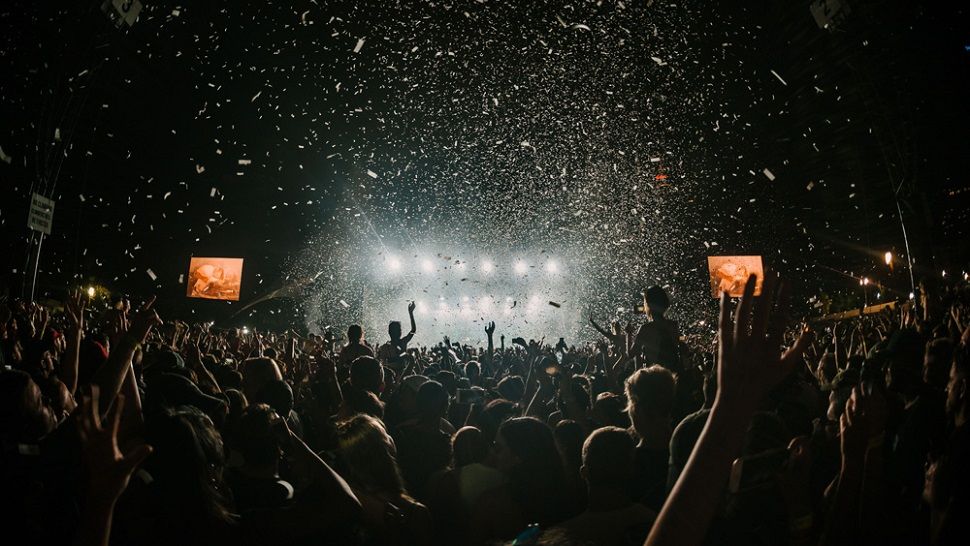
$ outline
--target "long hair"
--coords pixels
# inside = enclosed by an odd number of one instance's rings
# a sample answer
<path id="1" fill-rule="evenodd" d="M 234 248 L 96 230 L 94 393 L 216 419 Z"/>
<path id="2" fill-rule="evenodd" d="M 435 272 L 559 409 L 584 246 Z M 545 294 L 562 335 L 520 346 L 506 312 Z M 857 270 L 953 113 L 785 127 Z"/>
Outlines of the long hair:
<path id="1" fill-rule="evenodd" d="M 548 425 L 532 417 L 521 417 L 508 420 L 500 426 L 498 434 L 519 461 L 510 472 L 509 481 L 512 495 L 529 519 L 544 525 L 557 522 L 564 517 L 568 508 L 568 503 L 565 473 L 552 431 Z"/>
<path id="2" fill-rule="evenodd" d="M 346 471 L 346 476 L 351 483 L 369 492 L 398 497 L 407 495 L 402 476 L 396 460 L 396 449 L 393 442 L 381 421 L 369 415 L 359 414 L 338 426 L 339 457 L 343 467 Z"/>
<path id="3" fill-rule="evenodd" d="M 224 493 L 226 489 L 222 480 L 222 471 L 225 459 L 222 439 L 209 418 L 200 411 L 189 406 L 168 410 L 150 419 L 146 427 L 146 441 L 155 448 L 147 466 L 154 480 L 152 486 L 159 498 L 160 506 L 174 518 L 188 520 L 190 528 L 192 522 L 201 525 L 231 521 L 230 502 Z"/>

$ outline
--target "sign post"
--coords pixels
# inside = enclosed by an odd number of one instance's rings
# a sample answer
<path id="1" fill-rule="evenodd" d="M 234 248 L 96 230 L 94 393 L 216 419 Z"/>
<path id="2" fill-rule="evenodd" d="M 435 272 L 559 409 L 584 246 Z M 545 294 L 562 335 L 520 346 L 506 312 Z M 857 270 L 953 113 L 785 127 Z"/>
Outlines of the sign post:
<path id="1" fill-rule="evenodd" d="M 30 302 L 34 301 L 41 248 L 45 235 L 49 235 L 51 231 L 54 208 L 54 201 L 34 192 L 32 196 L 30 209 L 28 219 L 28 227 L 32 230 L 40 232 L 39 238 L 35 252 L 30 294 Z"/>

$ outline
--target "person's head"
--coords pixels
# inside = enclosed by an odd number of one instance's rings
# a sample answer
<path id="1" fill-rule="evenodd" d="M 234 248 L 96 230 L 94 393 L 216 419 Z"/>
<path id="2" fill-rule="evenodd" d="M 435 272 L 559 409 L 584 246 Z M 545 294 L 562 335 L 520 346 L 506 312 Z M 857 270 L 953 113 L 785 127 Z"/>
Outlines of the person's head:
<path id="1" fill-rule="evenodd" d="M 602 392 L 597 396 L 593 406 L 593 411 L 592 416 L 595 423 L 599 426 L 616 426 L 625 428 L 629 428 L 631 424 L 629 416 L 626 412 L 626 400 L 624 396 L 609 392 Z"/>
<path id="2" fill-rule="evenodd" d="M 453 371 L 448 370 L 444 370 L 439 372 L 435 375 L 435 379 L 446 389 L 451 396 L 455 396 L 457 389 L 457 379 Z"/>
<path id="3" fill-rule="evenodd" d="M 145 427 L 145 441 L 154 448 L 152 454 L 146 462 L 146 468 L 153 478 L 152 489 L 158 497 L 159 506 L 180 520 L 184 519 L 196 522 L 213 520 L 228 521 L 230 517 L 229 502 L 221 492 L 225 490 L 222 475 L 225 460 L 223 441 L 209 417 L 193 407 L 187 406 L 150 415 Z"/>
<path id="4" fill-rule="evenodd" d="M 430 380 L 423 383 L 418 389 L 416 399 L 416 408 L 419 419 L 430 422 L 436 422 L 445 416 L 448 411 L 450 397 L 442 385 L 436 381 Z"/>
<path id="5" fill-rule="evenodd" d="M 364 337 L 364 333 L 363 329 L 360 325 L 354 324 L 348 327 L 347 335 L 348 339 L 351 344 L 359 344 Z"/>
<path id="6" fill-rule="evenodd" d="M 887 346 L 888 358 L 888 365 L 886 371 L 886 384 L 889 389 L 907 398 L 913 397 L 919 392 L 922 381 L 922 365 L 925 349 L 922 339 L 915 330 L 907 328 L 895 332 L 891 337 Z"/>
<path id="7" fill-rule="evenodd" d="M 282 451 L 274 427 L 279 426 L 278 420 L 282 418 L 267 404 L 251 404 L 243 411 L 236 426 L 233 444 L 243 457 L 245 465 L 257 468 L 276 468 Z"/>
<path id="8" fill-rule="evenodd" d="M 388 327 L 388 333 L 392 341 L 397 341 L 401 339 L 402 335 L 402 324 L 398 321 L 390 321 Z"/>
<path id="9" fill-rule="evenodd" d="M 578 472 L 581 465 L 581 458 L 585 433 L 580 425 L 575 421 L 569 419 L 565 419 L 557 423 L 554 430 L 554 438 L 565 468 L 569 472 Z"/>
<path id="10" fill-rule="evenodd" d="M 970 381 L 970 356 L 967 349 L 963 348 L 955 354 L 950 369 L 949 378 L 946 389 L 946 410 L 947 416 L 955 421 L 958 425 L 962 425 L 970 415 L 970 390 L 968 390 L 968 381 Z"/>
<path id="11" fill-rule="evenodd" d="M 378 394 L 383 390 L 384 384 L 384 373 L 383 368 L 378 360 L 369 356 L 363 356 L 356 359 L 351 363 L 350 372 L 350 383 L 356 388 Z"/>
<path id="12" fill-rule="evenodd" d="M 944 389 L 946 386 L 954 354 L 954 345 L 951 339 L 945 338 L 940 338 L 927 343 L 923 363 L 923 382 L 935 388 Z"/>
<path id="13" fill-rule="evenodd" d="M 819 361 L 816 370 L 816 376 L 823 385 L 830 383 L 835 377 L 838 372 L 837 361 L 834 353 L 827 352 L 822 355 Z"/>
<path id="14" fill-rule="evenodd" d="M 488 402 L 482 410 L 479 420 L 479 424 L 487 443 L 490 445 L 494 442 L 499 428 L 504 422 L 520 413 L 519 407 L 513 402 L 503 399 L 497 399 Z"/>
<path id="15" fill-rule="evenodd" d="M 289 416 L 290 412 L 293 408 L 294 400 L 292 389 L 286 381 L 282 380 L 276 380 L 268 383 L 263 387 L 251 401 L 253 403 L 266 404 L 273 409 L 276 413 L 285 418 Z"/>
<path id="16" fill-rule="evenodd" d="M 0 374 L 0 442 L 34 443 L 52 431 L 56 425 L 54 413 L 38 386 L 27 373 L 17 370 L 2 370 Z"/>
<path id="17" fill-rule="evenodd" d="M 484 462 L 488 454 L 488 445 L 480 429 L 470 426 L 465 426 L 458 430 L 452 438 L 452 444 L 455 469 L 475 463 L 480 463 Z"/>
<path id="18" fill-rule="evenodd" d="M 656 285 L 648 288 L 644 294 L 644 301 L 648 314 L 655 317 L 662 317 L 670 305 L 670 300 L 665 290 L 661 287 Z"/>
<path id="19" fill-rule="evenodd" d="M 590 489 L 599 488 L 607 488 L 619 491 L 626 491 L 634 474 L 634 462 L 635 442 L 628 430 L 617 427 L 603 427 L 593 432 L 586 440 L 582 448 L 582 461 L 581 474 Z"/>
<path id="20" fill-rule="evenodd" d="M 403 480 L 396 459 L 396 447 L 381 421 L 368 415 L 358 415 L 338 426 L 338 435 L 339 457 L 342 465 L 346 472 L 345 476 L 351 483 L 365 491 L 393 496 L 398 496 L 406 494 Z"/>
<path id="21" fill-rule="evenodd" d="M 276 362 L 270 358 L 261 357 L 259 358 L 251 358 L 243 361 L 241 365 L 242 381 L 242 388 L 248 399 L 253 399 L 265 385 L 273 381 L 278 381 L 283 379 L 280 369 Z"/>
<path id="22" fill-rule="evenodd" d="M 473 386 L 477 384 L 481 375 L 481 367 L 478 362 L 473 360 L 466 363 L 464 367 L 465 375 L 468 379 Z"/>
<path id="23" fill-rule="evenodd" d="M 511 375 L 502 379 L 495 388 L 501 397 L 507 400 L 522 400 L 522 398 L 525 394 L 525 383 L 519 375 Z"/>
<path id="24" fill-rule="evenodd" d="M 358 414 L 365 414 L 382 420 L 384 416 L 384 404 L 377 395 L 372 392 L 352 387 L 343 391 L 343 403 L 338 417 L 342 420 L 347 420 Z"/>
<path id="25" fill-rule="evenodd" d="M 543 422 L 531 417 L 519 417 L 506 421 L 499 429 L 493 451 L 496 465 L 508 478 L 513 497 L 529 519 L 545 525 L 562 514 L 564 498 L 565 475 L 552 430 Z"/>
<path id="26" fill-rule="evenodd" d="M 641 439 L 659 433 L 669 433 L 671 414 L 674 400 L 676 383 L 673 374 L 658 364 L 635 371 L 625 382 L 625 390 L 628 401 L 627 410 L 635 430 Z"/>

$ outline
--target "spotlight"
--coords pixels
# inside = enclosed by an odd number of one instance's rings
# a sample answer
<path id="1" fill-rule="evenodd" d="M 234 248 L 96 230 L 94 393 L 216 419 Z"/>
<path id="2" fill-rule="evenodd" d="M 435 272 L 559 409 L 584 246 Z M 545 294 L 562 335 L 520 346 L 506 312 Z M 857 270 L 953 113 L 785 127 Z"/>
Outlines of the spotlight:
<path id="1" fill-rule="evenodd" d="M 401 263 L 399 259 L 395 257 L 391 257 L 388 261 L 388 265 L 391 271 L 399 271 L 401 268 Z"/>
<path id="2" fill-rule="evenodd" d="M 549 260 L 546 264 L 545 268 L 548 273 L 558 273 L 559 269 L 558 264 L 555 260 Z"/>
<path id="3" fill-rule="evenodd" d="M 93 286 L 89 286 L 87 289 L 87 294 L 89 298 L 93 298 L 95 296 L 96 292 L 95 288 Z"/>
<path id="4" fill-rule="evenodd" d="M 482 269 L 484 273 L 488 273 L 492 272 L 494 268 L 494 264 L 490 261 L 489 260 L 485 260 L 482 264 Z"/>
<path id="5" fill-rule="evenodd" d="M 433 264 L 430 260 L 426 259 L 422 261 L 421 266 L 423 271 L 427 273 L 429 273 L 433 272 L 434 268 Z"/>
<path id="6" fill-rule="evenodd" d="M 514 270 L 516 273 L 521 275 L 526 273 L 528 269 L 527 265 L 524 261 L 520 260 L 514 264 Z"/>

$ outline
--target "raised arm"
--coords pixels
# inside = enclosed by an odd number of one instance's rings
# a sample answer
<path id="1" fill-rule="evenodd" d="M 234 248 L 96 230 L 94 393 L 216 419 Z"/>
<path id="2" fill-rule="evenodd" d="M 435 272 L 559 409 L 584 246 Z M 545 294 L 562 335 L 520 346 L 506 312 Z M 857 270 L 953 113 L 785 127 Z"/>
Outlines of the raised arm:
<path id="1" fill-rule="evenodd" d="M 66 335 L 66 349 L 60 371 L 60 378 L 72 394 L 76 393 L 78 377 L 80 344 L 84 334 L 84 313 L 87 300 L 81 296 L 78 290 L 74 294 L 70 295 L 64 305 L 68 325 Z"/>
<path id="2" fill-rule="evenodd" d="M 684 469 L 672 490 L 645 542 L 646 546 L 701 544 L 721 501 L 733 460 L 740 454 L 747 426 L 765 395 L 794 370 L 795 364 L 808 342 L 808 336 L 803 336 L 783 355 L 779 355 L 788 306 L 787 287 L 782 283 L 778 298 L 778 309 L 773 313 L 775 278 L 766 278 L 762 297 L 753 297 L 756 279 L 753 274 L 746 284 L 744 293 L 732 319 L 727 296 L 722 294 L 720 309 L 719 334 L 718 389 L 710 416 Z"/>
<path id="3" fill-rule="evenodd" d="M 135 352 L 145 340 L 153 327 L 163 322 L 151 308 L 155 300 L 154 296 L 135 314 L 127 331 L 122 334 L 116 344 L 112 347 L 107 362 L 97 370 L 93 382 L 100 387 L 100 403 L 103 412 L 111 405 L 131 367 L 132 358 Z"/>
<path id="4" fill-rule="evenodd" d="M 416 303 L 413 301 L 411 301 L 408 306 L 408 311 L 410 323 L 410 331 L 408 335 L 410 339 L 416 332 L 416 324 L 414 316 L 414 312 L 416 308 Z"/>

